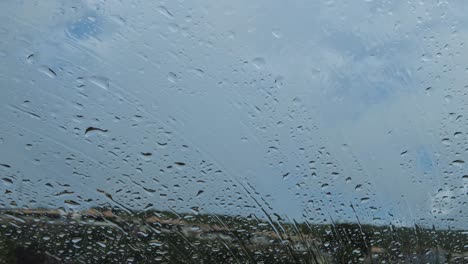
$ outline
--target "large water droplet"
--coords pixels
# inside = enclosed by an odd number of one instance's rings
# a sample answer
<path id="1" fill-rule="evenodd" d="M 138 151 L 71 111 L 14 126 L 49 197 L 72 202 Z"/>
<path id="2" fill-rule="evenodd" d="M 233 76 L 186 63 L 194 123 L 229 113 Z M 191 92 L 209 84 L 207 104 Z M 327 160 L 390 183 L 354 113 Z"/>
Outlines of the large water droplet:
<path id="1" fill-rule="evenodd" d="M 169 72 L 167 78 L 170 82 L 175 83 L 177 80 L 177 75 L 174 73 L 173 72 Z"/>

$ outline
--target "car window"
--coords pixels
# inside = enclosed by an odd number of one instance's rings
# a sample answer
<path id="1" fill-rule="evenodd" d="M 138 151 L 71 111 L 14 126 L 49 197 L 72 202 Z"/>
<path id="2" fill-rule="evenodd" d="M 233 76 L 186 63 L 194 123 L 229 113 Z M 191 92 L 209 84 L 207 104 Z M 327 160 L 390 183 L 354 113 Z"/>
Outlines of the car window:
<path id="1" fill-rule="evenodd" d="M 468 4 L 464 1 L 361 1 L 212 1 L 137 1 L 97 0 L 69 1 L 23 1 L 3 0 L 0 7 L 0 263 L 468 263 L 468 168 L 468 48 Z"/>

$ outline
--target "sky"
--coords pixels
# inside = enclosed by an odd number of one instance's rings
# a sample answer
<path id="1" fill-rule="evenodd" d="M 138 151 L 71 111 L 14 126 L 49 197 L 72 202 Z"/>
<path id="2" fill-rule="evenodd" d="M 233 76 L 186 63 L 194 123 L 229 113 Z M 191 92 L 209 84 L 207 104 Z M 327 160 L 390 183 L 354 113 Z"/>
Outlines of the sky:
<path id="1" fill-rule="evenodd" d="M 147 1 L 124 3 L 114 0 L 69 2 L 55 1 L 1 1 L 0 6 L 0 90 L 0 161 L 1 191 L 0 207 L 62 207 L 66 210 L 79 210 L 95 206 L 115 206 L 129 210 L 172 210 L 179 212 L 255 215 L 261 218 L 329 223 L 335 221 L 411 226 L 416 224 L 467 229 L 468 145 L 468 94 L 467 4 L 462 1 L 300 1 Z"/>

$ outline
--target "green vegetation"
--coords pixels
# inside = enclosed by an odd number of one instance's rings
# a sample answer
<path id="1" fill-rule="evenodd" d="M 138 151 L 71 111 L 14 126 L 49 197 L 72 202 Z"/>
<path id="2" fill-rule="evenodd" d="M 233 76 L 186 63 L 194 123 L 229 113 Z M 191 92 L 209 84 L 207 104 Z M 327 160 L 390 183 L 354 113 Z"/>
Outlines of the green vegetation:
<path id="1" fill-rule="evenodd" d="M 89 213 L 72 217 L 65 215 L 59 216 L 48 213 L 0 212 L 0 263 L 363 263 L 465 263 L 468 259 L 466 248 L 468 244 L 468 236 L 466 231 L 454 230 L 440 230 L 419 227 L 405 228 L 390 226 L 374 226 L 349 223 L 337 223 L 333 225 L 314 225 L 307 223 L 266 222 L 255 217 L 237 217 L 221 215 L 199 215 L 179 214 L 172 212 L 140 212 L 133 214 L 112 210 L 100 209 Z"/>

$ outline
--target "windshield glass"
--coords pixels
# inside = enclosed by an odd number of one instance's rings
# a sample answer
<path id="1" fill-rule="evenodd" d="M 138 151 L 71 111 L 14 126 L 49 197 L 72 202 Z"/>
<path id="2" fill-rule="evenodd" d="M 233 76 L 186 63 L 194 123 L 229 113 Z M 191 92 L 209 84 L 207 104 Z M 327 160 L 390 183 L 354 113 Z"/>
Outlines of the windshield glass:
<path id="1" fill-rule="evenodd" d="M 109 0 L 59 1 L 8 1 L 0 1 L 0 263 L 416 263 L 466 263 L 468 259 L 468 168 L 468 52 L 465 41 L 468 37 L 468 4 L 464 1 L 243 1 L 125 1 Z"/>

